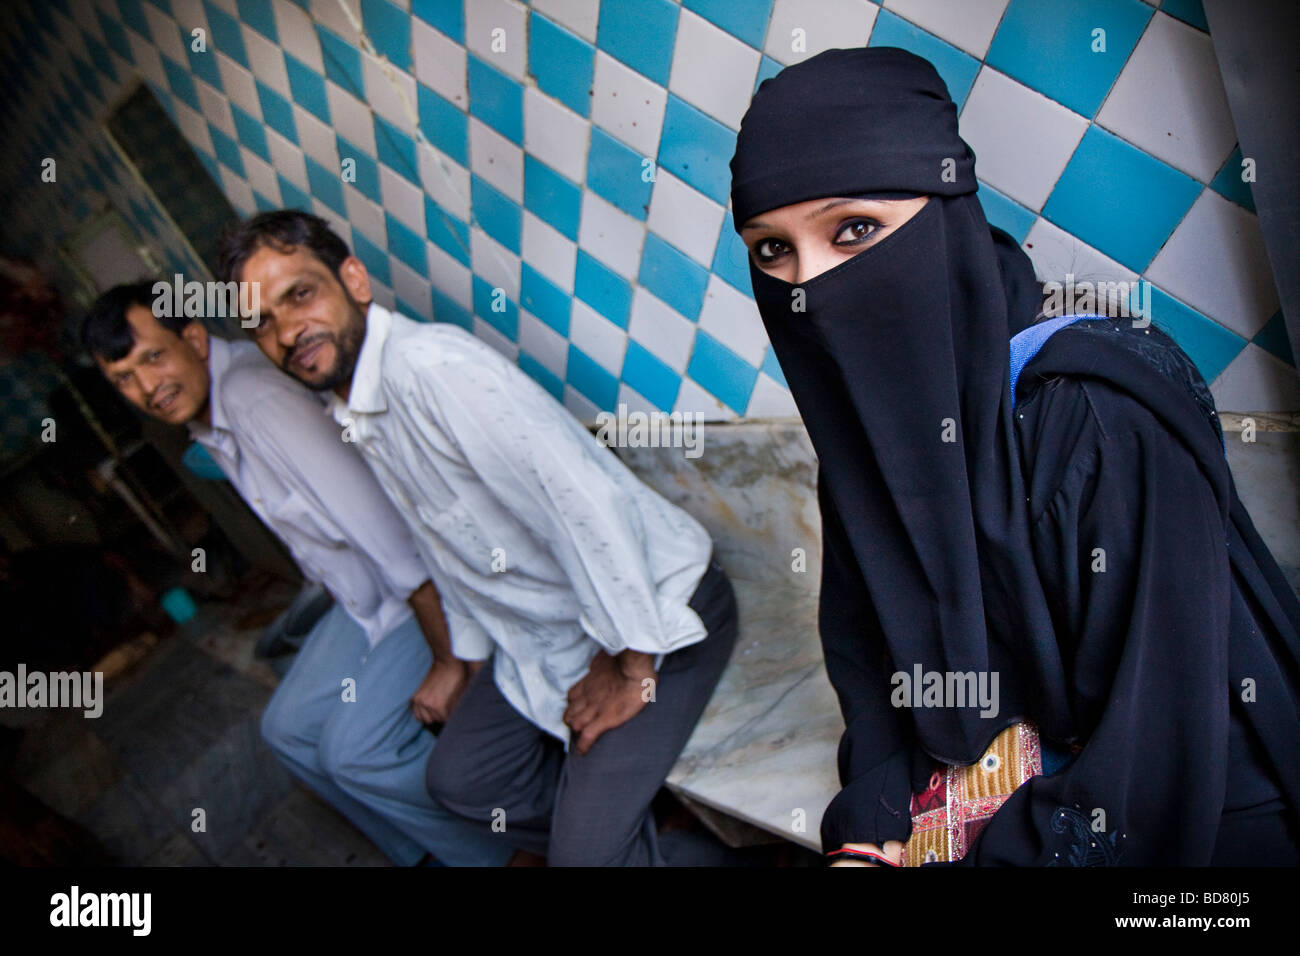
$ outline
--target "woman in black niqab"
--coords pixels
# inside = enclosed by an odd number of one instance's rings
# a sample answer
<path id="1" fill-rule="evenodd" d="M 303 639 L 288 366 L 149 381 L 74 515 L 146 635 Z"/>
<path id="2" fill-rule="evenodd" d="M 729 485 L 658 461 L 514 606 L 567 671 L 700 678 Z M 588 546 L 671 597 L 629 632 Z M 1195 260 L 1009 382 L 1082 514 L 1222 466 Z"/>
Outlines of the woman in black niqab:
<path id="1" fill-rule="evenodd" d="M 756 303 L 819 458 L 824 560 L 819 623 L 828 669 L 847 723 L 839 754 L 842 788 L 822 819 L 823 848 L 883 844 L 908 837 L 910 794 L 922 789 L 935 761 L 970 765 L 1002 729 L 1022 719 L 1036 724 L 1046 746 L 1074 751 L 1067 767 L 1021 786 L 987 823 L 964 863 L 1114 862 L 1137 865 L 1299 861 L 1300 719 L 1297 709 L 1300 607 L 1235 494 L 1211 397 L 1193 366 L 1167 336 L 1127 319 L 1082 321 L 1053 334 L 1023 371 L 1014 404 L 1009 385 L 1009 340 L 1038 317 L 1041 291 L 1027 257 L 1007 234 L 990 228 L 975 194 L 974 156 L 958 135 L 956 109 L 933 66 L 904 50 L 871 48 L 826 51 L 762 83 L 743 121 L 731 167 L 734 223 L 753 250 L 768 233 L 744 226 L 763 213 L 825 197 L 930 197 L 916 213 L 874 245 L 796 286 L 749 262 Z M 891 674 L 920 672 L 998 674 L 998 706 L 892 707 Z"/>

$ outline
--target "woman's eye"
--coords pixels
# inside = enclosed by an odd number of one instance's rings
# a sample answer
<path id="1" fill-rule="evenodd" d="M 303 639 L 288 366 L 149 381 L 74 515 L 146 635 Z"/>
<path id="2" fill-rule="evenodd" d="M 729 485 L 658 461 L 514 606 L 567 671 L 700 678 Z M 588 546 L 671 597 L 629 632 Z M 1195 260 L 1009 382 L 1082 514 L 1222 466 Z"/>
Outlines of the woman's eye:
<path id="1" fill-rule="evenodd" d="M 878 223 L 864 219 L 857 219 L 845 224 L 836 238 L 837 244 L 852 244 L 864 241 L 872 236 L 880 227 Z"/>
<path id="2" fill-rule="evenodd" d="M 780 256 L 785 250 L 785 244 L 775 239 L 764 239 L 755 244 L 754 251 L 755 258 L 762 263 L 769 263 Z"/>

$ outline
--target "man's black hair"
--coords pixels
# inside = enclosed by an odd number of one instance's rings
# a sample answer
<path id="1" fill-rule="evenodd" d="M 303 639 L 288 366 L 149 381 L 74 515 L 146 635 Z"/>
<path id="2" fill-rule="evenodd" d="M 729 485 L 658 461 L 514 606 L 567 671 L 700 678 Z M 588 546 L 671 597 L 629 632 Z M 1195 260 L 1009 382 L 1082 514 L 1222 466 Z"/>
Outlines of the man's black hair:
<path id="1" fill-rule="evenodd" d="M 313 214 L 294 209 L 285 209 L 261 213 L 243 222 L 237 223 L 224 234 L 219 259 L 219 273 L 223 281 L 239 280 L 238 274 L 247 260 L 260 248 L 267 246 L 282 252 L 289 252 L 291 248 L 302 247 L 326 265 L 338 279 L 341 263 L 352 254 L 347 245 L 331 228 L 327 221 Z"/>
<path id="2" fill-rule="evenodd" d="M 132 305 L 141 306 L 152 313 L 155 297 L 153 290 L 157 280 L 145 280 L 116 286 L 101 295 L 91 306 L 81 325 L 80 338 L 82 346 L 93 355 L 107 362 L 118 361 L 130 353 L 135 341 L 134 333 L 125 314 Z M 155 317 L 161 325 L 179 336 L 184 328 L 195 319 L 182 315 Z M 171 309 L 172 312 L 184 312 L 180 309 Z"/>

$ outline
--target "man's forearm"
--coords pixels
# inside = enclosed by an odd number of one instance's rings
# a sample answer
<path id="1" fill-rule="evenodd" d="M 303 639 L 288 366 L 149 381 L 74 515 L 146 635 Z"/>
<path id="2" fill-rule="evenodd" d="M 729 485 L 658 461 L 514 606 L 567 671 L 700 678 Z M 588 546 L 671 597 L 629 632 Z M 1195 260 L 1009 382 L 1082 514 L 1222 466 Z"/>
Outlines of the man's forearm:
<path id="1" fill-rule="evenodd" d="M 452 652 L 449 629 L 438 591 L 431 580 L 427 580 L 408 597 L 408 602 L 411 606 L 421 630 L 432 651 L 435 664 L 447 662 L 455 659 Z"/>

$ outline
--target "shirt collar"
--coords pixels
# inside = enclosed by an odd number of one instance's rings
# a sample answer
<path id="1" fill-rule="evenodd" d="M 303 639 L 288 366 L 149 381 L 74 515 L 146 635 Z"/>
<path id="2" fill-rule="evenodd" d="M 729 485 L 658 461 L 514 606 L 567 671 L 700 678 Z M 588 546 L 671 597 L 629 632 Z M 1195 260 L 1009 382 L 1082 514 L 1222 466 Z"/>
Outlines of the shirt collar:
<path id="1" fill-rule="evenodd" d="M 231 343 L 217 336 L 209 335 L 208 339 L 209 345 L 208 367 L 210 380 L 209 387 L 209 401 L 210 425 L 206 425 L 196 420 L 188 423 L 188 428 L 193 438 L 211 437 L 212 433 L 230 433 L 229 421 L 222 399 L 221 383 L 231 363 L 234 351 Z"/>
<path id="2" fill-rule="evenodd" d="M 382 359 L 385 345 L 392 330 L 394 315 L 378 304 L 372 301 L 366 314 L 366 332 L 353 374 L 348 398 L 346 402 L 335 396 L 330 406 L 337 420 L 341 411 L 349 411 L 367 414 L 383 413 L 388 409 L 382 386 Z"/>

